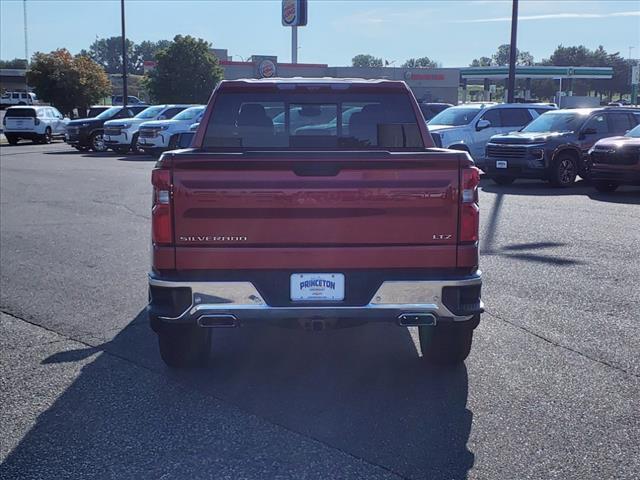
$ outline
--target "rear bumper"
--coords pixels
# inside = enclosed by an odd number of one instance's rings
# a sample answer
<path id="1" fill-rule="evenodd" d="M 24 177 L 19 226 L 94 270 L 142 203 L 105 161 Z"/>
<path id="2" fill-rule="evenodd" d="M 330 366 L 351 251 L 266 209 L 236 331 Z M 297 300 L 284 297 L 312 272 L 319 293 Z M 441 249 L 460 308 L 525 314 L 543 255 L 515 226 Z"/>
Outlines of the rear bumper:
<path id="1" fill-rule="evenodd" d="M 342 305 L 338 302 L 329 304 L 290 302 L 285 306 L 271 306 L 251 281 L 178 281 L 162 279 L 154 274 L 149 275 L 150 301 L 148 311 L 152 328 L 157 331 L 165 324 L 194 324 L 210 327 L 232 327 L 244 325 L 273 323 L 286 325 L 328 322 L 336 326 L 350 326 L 374 322 L 394 323 L 402 326 L 421 325 L 431 325 L 441 322 L 474 322 L 483 311 L 483 306 L 480 296 L 482 280 L 481 272 L 477 270 L 474 274 L 457 278 L 396 280 L 384 280 L 365 305 Z"/>
<path id="2" fill-rule="evenodd" d="M 24 139 L 30 139 L 32 140 L 37 139 L 43 136 L 43 133 L 39 133 L 35 131 L 29 131 L 7 130 L 5 129 L 3 133 L 10 136 L 17 137 Z"/>

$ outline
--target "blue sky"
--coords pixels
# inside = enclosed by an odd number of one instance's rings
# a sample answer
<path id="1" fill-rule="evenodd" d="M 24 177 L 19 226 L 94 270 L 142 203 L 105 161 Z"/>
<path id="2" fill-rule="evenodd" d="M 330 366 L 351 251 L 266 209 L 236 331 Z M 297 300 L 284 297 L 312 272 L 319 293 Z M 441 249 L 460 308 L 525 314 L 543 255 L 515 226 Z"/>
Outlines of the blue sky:
<path id="1" fill-rule="evenodd" d="M 427 1 L 309 0 L 309 26 L 299 28 L 299 62 L 348 65 L 355 54 L 369 53 L 399 64 L 411 57 L 428 56 L 441 62 L 445 66 L 467 66 L 473 58 L 493 53 L 498 45 L 509 41 L 511 0 Z M 290 61 L 290 29 L 280 25 L 280 1 L 264 0 L 217 1 L 213 0 L 127 0 L 127 34 L 133 41 L 169 39 L 178 34 L 190 34 L 211 41 L 214 47 L 225 48 L 238 59 L 254 54 L 277 55 L 280 61 Z M 549 56 L 558 44 L 571 45 L 585 44 L 590 49 L 602 44 L 608 52 L 619 51 L 626 58 L 632 45 L 632 57 L 640 57 L 640 0 L 568 1 L 520 0 L 518 47 L 531 52 L 537 60 Z M 97 37 L 120 35 L 120 2 L 116 0 L 27 0 L 30 53 L 64 47 L 75 53 L 88 46 Z M 0 0 L 0 59 L 24 57 L 22 0 Z"/>

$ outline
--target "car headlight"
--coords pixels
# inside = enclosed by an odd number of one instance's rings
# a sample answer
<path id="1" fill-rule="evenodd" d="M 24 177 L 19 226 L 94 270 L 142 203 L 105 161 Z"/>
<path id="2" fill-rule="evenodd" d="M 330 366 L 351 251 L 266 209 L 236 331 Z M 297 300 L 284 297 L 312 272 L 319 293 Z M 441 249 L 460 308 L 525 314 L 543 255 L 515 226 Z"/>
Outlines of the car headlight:
<path id="1" fill-rule="evenodd" d="M 130 123 L 125 123 L 121 125 L 122 130 L 123 129 L 127 129 L 131 127 L 133 125 Z"/>
<path id="2" fill-rule="evenodd" d="M 531 154 L 533 158 L 539 160 L 544 159 L 545 153 L 544 149 L 538 148 L 531 150 Z"/>
<path id="3" fill-rule="evenodd" d="M 166 130 L 170 128 L 170 126 L 168 125 L 163 125 L 159 127 L 159 130 Z"/>
<path id="4" fill-rule="evenodd" d="M 92 124 L 88 123 L 82 123 L 80 126 L 80 127 L 85 128 L 90 126 Z"/>

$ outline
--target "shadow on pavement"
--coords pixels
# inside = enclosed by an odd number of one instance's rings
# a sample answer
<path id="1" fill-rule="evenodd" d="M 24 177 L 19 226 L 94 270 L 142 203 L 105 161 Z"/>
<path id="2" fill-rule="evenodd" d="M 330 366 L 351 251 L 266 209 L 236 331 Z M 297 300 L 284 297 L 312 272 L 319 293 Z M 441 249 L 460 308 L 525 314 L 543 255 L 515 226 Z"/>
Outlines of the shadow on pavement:
<path id="1" fill-rule="evenodd" d="M 553 197 L 571 195 L 583 195 L 591 200 L 614 203 L 629 204 L 640 204 L 640 189 L 637 187 L 623 186 L 614 192 L 610 193 L 600 193 L 592 186 L 587 182 L 583 180 L 578 181 L 574 186 L 566 188 L 555 188 L 542 181 L 537 181 L 517 180 L 514 184 L 506 186 L 501 186 L 494 183 L 489 179 L 483 178 L 481 182 L 481 189 L 485 192 L 498 194 L 532 196 L 548 196 Z"/>
<path id="2" fill-rule="evenodd" d="M 214 478 L 218 476 L 245 478 L 301 477 L 286 473 L 305 467 L 313 478 L 345 478 L 349 471 L 324 474 L 322 455 L 331 454 L 331 465 L 344 456 L 351 464 L 359 458 L 406 477 L 436 479 L 466 479 L 475 457 L 467 448 L 473 414 L 467 409 L 468 383 L 466 368 L 429 369 L 419 357 L 410 331 L 391 325 L 372 325 L 358 328 L 317 332 L 271 328 L 216 330 L 209 368 L 189 371 L 172 371 L 161 365 L 154 337 L 142 313 L 110 342 L 97 347 L 52 354 L 43 363 L 73 362 L 86 358 L 99 350 L 107 350 L 82 368 L 82 372 L 50 408 L 39 416 L 34 426 L 7 458 L 1 470 L 21 478 L 70 478 L 104 476 L 114 478 Z"/>

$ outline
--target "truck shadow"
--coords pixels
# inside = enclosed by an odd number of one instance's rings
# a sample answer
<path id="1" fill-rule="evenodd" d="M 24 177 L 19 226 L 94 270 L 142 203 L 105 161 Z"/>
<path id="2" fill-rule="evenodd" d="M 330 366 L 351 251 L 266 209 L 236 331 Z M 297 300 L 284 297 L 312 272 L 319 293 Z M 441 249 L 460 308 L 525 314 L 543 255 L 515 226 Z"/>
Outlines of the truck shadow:
<path id="1" fill-rule="evenodd" d="M 201 370 L 172 371 L 160 363 L 154 336 L 142 311 L 132 323 L 103 345 L 51 354 L 43 363 L 87 362 L 79 376 L 42 415 L 6 460 L 2 469 L 21 478 L 44 476 L 52 478 L 95 476 L 99 471 L 112 478 L 158 478 L 166 473 L 172 478 L 213 478 L 217 470 L 233 471 L 236 478 L 272 478 L 280 474 L 290 479 L 287 468 L 320 477 L 321 455 L 331 454 L 330 458 L 361 459 L 404 477 L 436 479 L 465 479 L 475 460 L 467 446 L 473 415 L 467 408 L 468 384 L 466 368 L 430 369 L 420 360 L 410 330 L 393 326 L 373 325 L 358 328 L 318 332 L 270 328 L 215 330 L 210 366 Z M 265 458 L 264 447 L 275 453 Z M 294 431 L 306 437 L 293 436 Z"/>
<path id="2" fill-rule="evenodd" d="M 576 182 L 574 186 L 566 188 L 553 188 L 546 183 L 541 181 L 529 180 L 517 180 L 514 184 L 507 186 L 501 186 L 494 183 L 489 179 L 483 178 L 481 182 L 481 189 L 485 192 L 497 194 L 532 196 L 552 196 L 583 195 L 592 200 L 611 203 L 630 204 L 640 204 L 640 188 L 631 186 L 622 186 L 614 192 L 610 193 L 600 193 L 591 185 L 583 180 Z"/>

